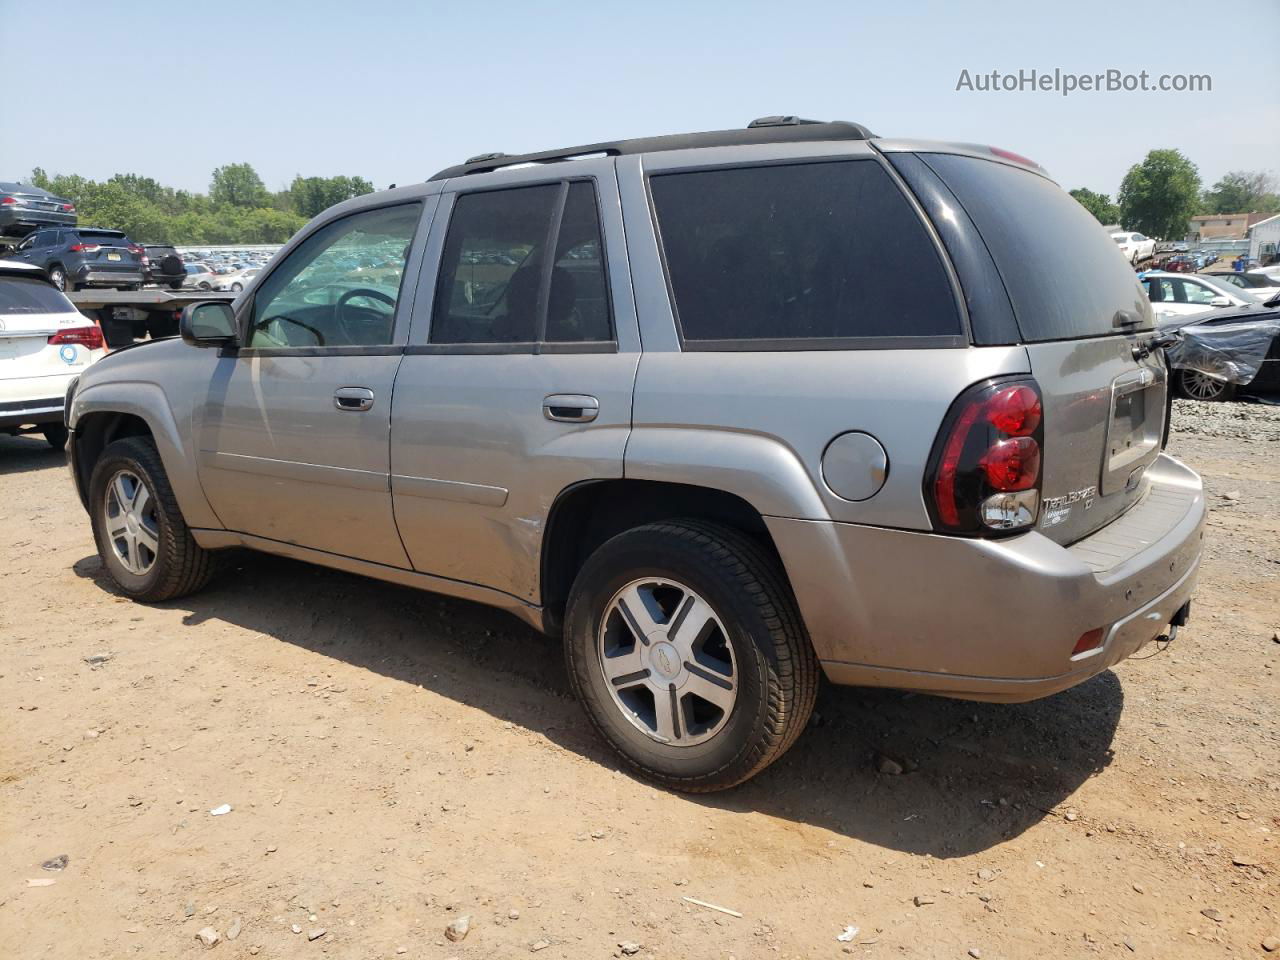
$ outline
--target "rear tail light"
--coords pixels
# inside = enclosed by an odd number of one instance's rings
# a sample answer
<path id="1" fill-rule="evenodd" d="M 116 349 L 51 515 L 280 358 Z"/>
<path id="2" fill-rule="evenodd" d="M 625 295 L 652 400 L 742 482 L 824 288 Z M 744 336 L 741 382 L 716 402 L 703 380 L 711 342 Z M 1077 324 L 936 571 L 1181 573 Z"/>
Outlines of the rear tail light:
<path id="1" fill-rule="evenodd" d="M 68 248 L 72 252 L 81 252 L 90 253 L 99 251 L 101 249 L 101 245 L 97 244 L 76 243 Z"/>
<path id="2" fill-rule="evenodd" d="M 1042 470 L 1043 412 L 1039 388 L 1032 379 L 986 381 L 966 390 L 953 404 L 936 439 L 925 482 L 925 496 L 935 527 L 946 532 L 981 535 L 1029 527 L 1037 518 Z"/>
<path id="3" fill-rule="evenodd" d="M 75 212 L 76 207 L 72 204 L 68 203 L 62 205 L 61 211 L 71 213 Z"/>
<path id="4" fill-rule="evenodd" d="M 21 202 L 16 198 L 11 196 L 6 196 L 0 199 L 0 205 L 16 205 Z"/>
<path id="5" fill-rule="evenodd" d="M 71 328 L 60 331 L 48 339 L 48 343 L 52 345 L 69 344 L 76 344 L 84 346 L 89 349 L 104 349 L 104 339 L 101 329 L 95 325 L 88 326 Z"/>
<path id="6" fill-rule="evenodd" d="M 136 255 L 144 255 L 144 250 L 141 246 L 131 243 L 126 247 L 130 252 Z"/>

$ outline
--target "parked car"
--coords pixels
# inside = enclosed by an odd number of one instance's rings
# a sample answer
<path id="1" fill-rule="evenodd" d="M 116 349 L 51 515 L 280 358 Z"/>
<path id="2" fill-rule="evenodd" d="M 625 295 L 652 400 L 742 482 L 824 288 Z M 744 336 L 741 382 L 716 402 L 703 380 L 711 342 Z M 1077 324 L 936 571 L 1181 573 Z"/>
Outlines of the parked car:
<path id="1" fill-rule="evenodd" d="M 240 292 L 261 272 L 260 268 L 255 267 L 236 270 L 229 274 L 218 277 L 214 289 L 219 291 Z"/>
<path id="2" fill-rule="evenodd" d="M 1140 279 L 1157 318 L 1173 316 L 1191 316 L 1215 308 L 1239 307 L 1258 302 L 1255 297 L 1215 276 L 1209 275 L 1187 275 L 1166 271 L 1146 271 Z"/>
<path id="3" fill-rule="evenodd" d="M 74 227 L 78 221 L 76 211 L 72 202 L 34 186 L 0 181 L 0 236 L 11 236 L 22 237 L 41 227 Z"/>
<path id="4" fill-rule="evenodd" d="M 1218 255 L 1210 251 L 1204 250 L 1195 250 L 1190 253 L 1200 264 L 1199 269 L 1203 269 L 1217 262 L 1219 259 Z"/>
<path id="5" fill-rule="evenodd" d="M 1140 261 L 1154 256 L 1156 246 L 1155 241 L 1135 232 L 1119 232 L 1110 234 L 1112 240 L 1120 247 L 1121 251 L 1130 262 L 1135 265 Z"/>
<path id="6" fill-rule="evenodd" d="M 1165 272 L 1184 273 L 1194 273 L 1200 268 L 1197 259 L 1188 254 L 1179 254 L 1168 259 L 1164 264 L 1162 268 Z"/>
<path id="7" fill-rule="evenodd" d="M 196 263 L 186 263 L 184 267 L 185 277 L 182 286 L 205 291 L 213 289 L 218 277 L 206 264 L 198 262 Z"/>
<path id="8" fill-rule="evenodd" d="M 1228 273 L 1213 274 L 1216 279 L 1240 288 L 1245 293 L 1252 296 L 1261 302 L 1265 302 L 1280 293 L 1280 277 L 1272 276 L 1259 272 L 1232 272 Z"/>
<path id="9" fill-rule="evenodd" d="M 54 448 L 63 448 L 68 434 L 63 424 L 64 400 L 71 381 L 105 353 L 101 330 L 71 304 L 65 295 L 51 284 L 39 267 L 0 259 L 0 432 L 11 434 L 41 433 Z"/>
<path id="10" fill-rule="evenodd" d="M 154 603 L 198 590 L 210 577 L 213 550 L 242 545 L 496 605 L 563 639 L 569 675 L 593 725 L 635 771 L 673 788 L 705 792 L 742 782 L 783 754 L 806 727 L 820 678 L 1001 702 L 1039 698 L 1088 679 L 1184 622 L 1196 580 L 1205 507 L 1199 476 L 1161 450 L 1168 381 L 1147 300 L 1097 221 L 1032 162 L 995 148 L 877 139 L 860 125 L 770 118 L 746 129 L 624 141 L 523 156 L 492 155 L 440 172 L 429 182 L 348 200 L 312 220 L 255 281 L 253 297 L 185 308 L 179 338 L 120 350 L 86 373 L 69 399 L 73 473 L 107 571 L 124 595 Z M 374 282 L 317 264 L 395 254 Z"/>
<path id="11" fill-rule="evenodd" d="M 119 230 L 80 227 L 72 229 L 42 229 L 28 236 L 9 258 L 40 267 L 58 289 L 70 292 L 87 287 L 111 287 L 124 290 L 139 289 L 144 281 L 143 264 L 144 250 Z"/>
<path id="12" fill-rule="evenodd" d="M 174 290 L 180 289 L 186 278 L 186 273 L 182 259 L 172 245 L 144 244 L 144 282 L 168 287 Z"/>
<path id="13" fill-rule="evenodd" d="M 1208 356 L 1200 355 L 1204 369 L 1175 360 L 1172 371 L 1174 388 L 1182 396 L 1201 401 L 1222 401 L 1231 399 L 1238 393 L 1263 394 L 1280 392 L 1280 299 L 1274 299 L 1268 305 L 1254 304 L 1240 308 L 1213 310 L 1187 316 L 1168 317 L 1159 322 L 1161 332 L 1177 330 L 1194 339 L 1208 352 Z M 1263 338 L 1258 350 L 1264 355 L 1251 379 L 1235 383 L 1223 378 L 1221 368 L 1228 361 L 1240 366 L 1238 353 L 1255 347 L 1260 334 Z M 1181 352 L 1173 352 L 1173 356 L 1181 356 Z"/>

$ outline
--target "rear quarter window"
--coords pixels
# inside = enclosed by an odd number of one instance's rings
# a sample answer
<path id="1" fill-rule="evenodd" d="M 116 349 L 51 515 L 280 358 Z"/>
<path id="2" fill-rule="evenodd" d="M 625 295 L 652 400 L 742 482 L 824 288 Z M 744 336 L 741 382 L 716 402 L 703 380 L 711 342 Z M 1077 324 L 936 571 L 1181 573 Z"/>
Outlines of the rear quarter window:
<path id="1" fill-rule="evenodd" d="M 1114 319 L 1119 309 L 1139 314 L 1143 322 L 1125 329 L 1149 329 L 1153 316 L 1135 275 L 1117 246 L 1128 234 L 1113 240 L 1077 201 L 1051 181 L 1035 173 L 998 162 L 953 154 L 920 154 L 961 203 L 982 236 L 1008 292 L 1023 339 L 1032 342 L 1101 336 L 1117 333 Z"/>
<path id="2" fill-rule="evenodd" d="M 954 292 L 938 252 L 922 221 L 885 170 L 874 160 L 845 161 L 744 167 L 654 175 L 649 184 L 683 342 L 694 349 L 801 349 L 904 345 L 925 338 L 961 338 L 965 334 Z"/>

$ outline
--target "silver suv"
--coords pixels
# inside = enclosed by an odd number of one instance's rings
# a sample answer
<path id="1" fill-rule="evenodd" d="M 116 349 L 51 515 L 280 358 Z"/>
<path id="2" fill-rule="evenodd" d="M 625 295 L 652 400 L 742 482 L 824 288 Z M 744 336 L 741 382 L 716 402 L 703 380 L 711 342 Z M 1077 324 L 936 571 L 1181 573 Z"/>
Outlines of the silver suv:
<path id="1" fill-rule="evenodd" d="M 860 125 L 767 118 L 741 130 L 623 141 L 521 156 L 483 155 L 416 185 L 353 199 L 322 213 L 292 240 L 232 306 L 209 302 L 184 311 L 181 337 L 116 351 L 84 374 L 67 400 L 72 470 L 107 570 L 128 596 L 154 603 L 201 588 L 221 548 L 248 547 L 502 607 L 564 642 L 569 673 L 593 725 L 636 771 L 671 787 L 702 792 L 738 784 L 780 757 L 806 726 L 820 678 L 1000 702 L 1039 698 L 1089 678 L 1185 621 L 1201 555 L 1204 500 L 1198 475 L 1162 451 L 1168 381 L 1147 298 L 1110 237 L 1032 161 L 987 147 L 876 138 Z"/>

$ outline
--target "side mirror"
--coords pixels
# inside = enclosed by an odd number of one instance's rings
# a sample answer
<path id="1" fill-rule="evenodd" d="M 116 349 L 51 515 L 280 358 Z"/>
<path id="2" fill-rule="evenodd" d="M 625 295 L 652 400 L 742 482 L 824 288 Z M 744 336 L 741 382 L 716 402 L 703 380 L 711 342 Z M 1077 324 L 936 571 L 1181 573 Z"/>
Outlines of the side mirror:
<path id="1" fill-rule="evenodd" d="M 1228 297 L 1219 295 L 1212 298 L 1209 302 L 1210 306 L 1217 308 L 1231 306 L 1231 302 Z"/>
<path id="2" fill-rule="evenodd" d="M 189 305 L 182 310 L 179 324 L 181 338 L 189 344 L 205 347 L 226 345 L 235 341 L 237 336 L 237 330 L 235 316 L 229 304 L 222 302 L 203 302 Z"/>

